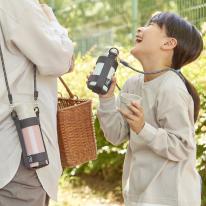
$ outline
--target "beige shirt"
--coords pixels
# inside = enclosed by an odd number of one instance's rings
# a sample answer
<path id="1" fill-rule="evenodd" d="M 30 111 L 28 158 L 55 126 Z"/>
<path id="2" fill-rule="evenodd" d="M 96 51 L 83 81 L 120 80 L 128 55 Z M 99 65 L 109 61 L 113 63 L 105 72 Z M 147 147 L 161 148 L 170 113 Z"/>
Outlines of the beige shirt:
<path id="1" fill-rule="evenodd" d="M 46 146 L 50 162 L 49 166 L 37 170 L 38 176 L 44 188 L 52 199 L 56 199 L 57 193 L 58 179 L 62 172 L 57 139 L 56 124 L 57 88 L 57 77 L 69 70 L 73 53 L 73 48 L 72 43 L 67 34 L 66 29 L 62 28 L 57 22 L 50 22 L 48 18 L 43 11 L 38 1 L 30 0 L 0 0 L 0 23 L 1 27 L 0 36 L 0 42 L 3 52 L 11 93 L 13 94 L 14 104 L 18 103 L 33 102 L 33 63 L 37 65 L 38 69 L 37 78 L 37 86 L 39 93 L 39 97 L 38 101 L 40 110 L 40 119 Z M 0 180 L 0 188 L 4 187 L 14 177 L 19 165 L 21 157 L 21 149 L 16 129 L 10 115 L 10 111 L 6 88 L 3 73 L 2 66 L 0 63 L 0 83 L 1 87 L 0 94 Z"/>
<path id="2" fill-rule="evenodd" d="M 98 115 L 101 127 L 108 141 L 117 145 L 129 139 L 129 143 L 124 163 L 123 172 L 123 193 L 126 206 L 136 205 L 138 203 L 145 203 L 160 204 L 172 206 L 200 206 L 201 197 L 200 186 L 200 177 L 195 168 L 196 162 L 196 150 L 194 124 L 193 118 L 194 110 L 193 101 L 180 77 L 172 71 L 168 71 L 160 76 L 145 83 L 143 75 L 132 77 L 126 82 L 122 91 L 135 94 L 142 96 L 142 104 L 144 111 L 146 124 L 139 134 L 137 134 L 131 130 L 126 122 L 117 110 L 119 99 L 115 100 L 114 97 L 107 99 L 100 99 L 100 106 L 98 110 Z"/>

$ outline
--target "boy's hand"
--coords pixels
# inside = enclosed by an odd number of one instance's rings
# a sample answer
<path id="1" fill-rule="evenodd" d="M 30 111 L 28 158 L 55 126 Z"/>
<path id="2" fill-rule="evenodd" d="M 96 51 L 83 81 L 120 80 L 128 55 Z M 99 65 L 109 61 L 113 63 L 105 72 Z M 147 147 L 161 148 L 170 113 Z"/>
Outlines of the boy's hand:
<path id="1" fill-rule="evenodd" d="M 101 94 L 99 94 L 99 97 L 102 98 L 109 98 L 113 96 L 114 96 L 114 92 L 116 84 L 116 78 L 114 75 L 112 78 L 112 82 L 110 87 L 107 93 L 103 95 Z M 90 75 L 87 76 L 87 81 L 88 83 L 89 76 L 93 73 L 91 72 L 90 71 Z"/>
<path id="2" fill-rule="evenodd" d="M 102 98 L 109 98 L 113 96 L 114 96 L 114 92 L 116 84 L 116 78 L 114 75 L 112 78 L 112 82 L 110 87 L 107 93 L 103 95 L 101 94 L 99 94 L 99 97 Z"/>
<path id="3" fill-rule="evenodd" d="M 138 102 L 133 101 L 129 107 L 128 105 L 128 107 L 132 113 L 129 113 L 119 109 L 119 110 L 123 116 L 124 116 L 130 127 L 134 132 L 138 134 L 143 128 L 145 124 L 144 116 L 144 112 L 143 109 Z"/>

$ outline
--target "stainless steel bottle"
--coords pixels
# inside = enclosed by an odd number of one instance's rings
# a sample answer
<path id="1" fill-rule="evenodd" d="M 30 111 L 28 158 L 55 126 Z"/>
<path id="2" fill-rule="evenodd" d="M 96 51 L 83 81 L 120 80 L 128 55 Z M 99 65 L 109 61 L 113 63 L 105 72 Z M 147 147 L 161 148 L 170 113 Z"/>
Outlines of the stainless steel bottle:
<path id="1" fill-rule="evenodd" d="M 108 91 L 110 87 L 112 80 L 112 78 L 118 66 L 117 57 L 119 53 L 118 49 L 114 48 L 111 48 L 107 56 L 100 56 L 97 61 L 96 64 L 95 68 L 93 72 L 88 79 L 87 85 L 89 89 L 90 89 L 94 92 L 100 94 L 106 94 Z"/>

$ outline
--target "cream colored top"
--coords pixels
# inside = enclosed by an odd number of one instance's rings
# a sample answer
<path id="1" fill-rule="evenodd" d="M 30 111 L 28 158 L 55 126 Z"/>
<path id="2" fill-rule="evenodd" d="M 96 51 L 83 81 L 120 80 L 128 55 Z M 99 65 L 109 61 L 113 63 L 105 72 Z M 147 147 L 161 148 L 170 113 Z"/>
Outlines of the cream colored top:
<path id="1" fill-rule="evenodd" d="M 108 141 L 117 145 L 129 139 L 129 142 L 123 168 L 123 193 L 126 206 L 136 205 L 138 203 L 142 203 L 161 204 L 171 206 L 200 206 L 201 197 L 200 186 L 200 177 L 195 168 L 196 162 L 196 150 L 194 125 L 193 116 L 193 101 L 180 77 L 172 71 L 168 71 L 160 76 L 145 83 L 143 75 L 132 77 L 126 82 L 122 91 L 135 94 L 142 96 L 142 104 L 144 111 L 146 124 L 139 134 L 134 133 L 128 126 L 128 125 L 116 108 L 118 105 L 119 100 L 113 97 L 108 99 L 100 99 L 100 106 L 98 110 L 98 115 L 101 127 Z"/>
<path id="2" fill-rule="evenodd" d="M 49 166 L 37 170 L 38 176 L 44 188 L 52 199 L 56 199 L 57 193 L 58 180 L 62 172 L 57 139 L 56 124 L 57 88 L 57 77 L 69 70 L 73 53 L 73 48 L 71 40 L 68 37 L 66 30 L 55 21 L 51 23 L 43 11 L 38 1 L 30 0 L 0 0 L 0 23 L 1 27 L 0 36 L 0 42 L 3 52 L 10 88 L 13 95 L 14 103 L 18 103 L 33 102 L 33 63 L 37 65 L 38 69 L 37 78 L 37 86 L 39 93 L 40 118 L 45 142 L 50 162 Z M 2 66 L 0 63 L 0 83 L 1 87 L 0 94 L 0 180 L 0 188 L 4 187 L 14 177 L 19 165 L 21 157 L 21 148 L 15 127 L 13 121 L 10 116 L 10 111 L 6 88 L 3 73 Z"/>

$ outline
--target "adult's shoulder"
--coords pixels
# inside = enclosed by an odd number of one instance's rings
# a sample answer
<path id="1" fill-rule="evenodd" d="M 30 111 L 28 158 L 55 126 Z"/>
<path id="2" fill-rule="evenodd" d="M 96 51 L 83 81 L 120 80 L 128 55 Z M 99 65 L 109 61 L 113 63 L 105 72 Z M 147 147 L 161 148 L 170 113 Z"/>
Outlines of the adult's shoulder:
<path id="1" fill-rule="evenodd" d="M 40 5 L 38 1 L 38 0 L 4 0 L 0 0 L 0 10 L 5 14 L 3 15 L 7 15 L 12 18 L 18 22 L 18 20 L 25 17 L 25 13 L 28 12 L 28 14 L 31 10 L 36 9 L 40 9 Z"/>
<path id="2" fill-rule="evenodd" d="M 39 3 L 39 1 L 37 0 L 17 0 L 19 1 L 13 0 L 6 0 L 6 1 L 4 0 L 0 0 L 0 4 L 2 7 L 6 5 L 7 3 L 11 5 L 10 6 L 14 5 L 13 6 L 19 5 L 19 7 L 23 7 L 29 5 L 38 5 Z"/>

